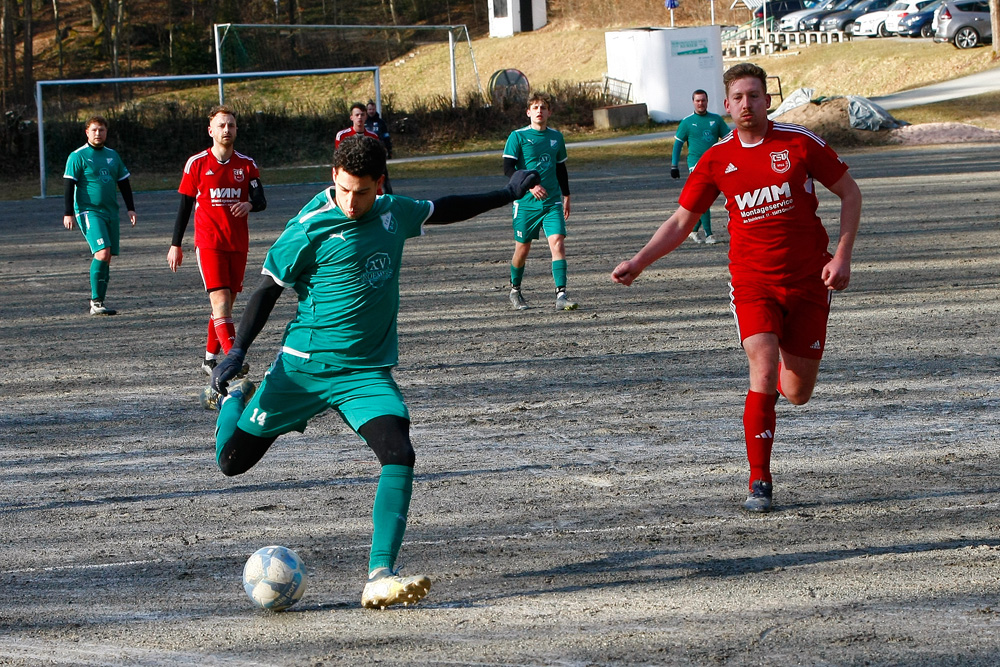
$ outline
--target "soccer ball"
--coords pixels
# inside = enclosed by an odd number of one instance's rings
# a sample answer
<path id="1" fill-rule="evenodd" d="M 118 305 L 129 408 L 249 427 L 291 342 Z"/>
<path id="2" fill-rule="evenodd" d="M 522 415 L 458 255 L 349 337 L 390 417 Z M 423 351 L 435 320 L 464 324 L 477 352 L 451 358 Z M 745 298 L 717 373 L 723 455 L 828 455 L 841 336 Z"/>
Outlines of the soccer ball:
<path id="1" fill-rule="evenodd" d="M 258 550 L 246 562 L 243 572 L 243 584 L 246 594 L 257 607 L 271 611 L 281 611 L 291 606 L 301 598 L 305 590 L 306 578 L 306 570 L 302 561 L 293 550 L 281 546 L 269 546 Z"/>

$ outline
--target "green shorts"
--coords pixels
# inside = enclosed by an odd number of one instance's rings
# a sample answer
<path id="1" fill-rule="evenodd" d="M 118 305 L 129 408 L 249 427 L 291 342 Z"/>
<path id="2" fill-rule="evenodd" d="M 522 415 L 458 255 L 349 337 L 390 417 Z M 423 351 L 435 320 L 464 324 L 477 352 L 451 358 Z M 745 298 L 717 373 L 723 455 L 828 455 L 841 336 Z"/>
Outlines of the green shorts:
<path id="1" fill-rule="evenodd" d="M 110 220 L 95 211 L 78 211 L 76 216 L 77 223 L 89 246 L 92 254 L 96 254 L 98 251 L 108 248 L 114 256 L 119 255 L 119 248 L 120 226 L 118 220 Z"/>
<path id="2" fill-rule="evenodd" d="M 351 370 L 299 358 L 287 353 L 280 353 L 268 370 L 259 388 L 245 407 L 238 422 L 238 427 L 249 434 L 266 437 L 275 436 L 294 431 L 303 432 L 310 419 L 331 409 L 336 410 L 348 425 L 356 431 L 368 421 L 378 416 L 391 415 L 409 419 L 409 414 L 400 391 L 392 377 L 390 368 Z"/>
<path id="3" fill-rule="evenodd" d="M 523 244 L 538 239 L 540 230 L 544 230 L 546 237 L 557 235 L 566 236 L 565 222 L 561 198 L 558 198 L 554 203 L 526 202 L 522 200 L 513 201 L 513 220 L 514 240 Z"/>

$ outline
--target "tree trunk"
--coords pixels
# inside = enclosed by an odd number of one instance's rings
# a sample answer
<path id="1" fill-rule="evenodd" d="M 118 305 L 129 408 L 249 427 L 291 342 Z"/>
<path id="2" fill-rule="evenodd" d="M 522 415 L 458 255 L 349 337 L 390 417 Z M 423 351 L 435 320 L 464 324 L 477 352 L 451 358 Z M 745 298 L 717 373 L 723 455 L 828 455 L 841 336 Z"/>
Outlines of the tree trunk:
<path id="1" fill-rule="evenodd" d="M 30 103 L 34 96 L 33 57 L 33 31 L 32 0 L 23 0 L 24 33 L 23 37 L 24 41 L 24 46 L 23 65 L 22 69 L 23 75 L 23 87 L 25 104 Z"/>
<path id="2" fill-rule="evenodd" d="M 990 9 L 992 37 L 993 60 L 1000 60 L 1000 37 L 997 36 L 1000 34 L 1000 0 L 989 0 L 989 5 Z"/>
<path id="3" fill-rule="evenodd" d="M 64 59 L 64 55 L 60 22 L 59 5 L 58 0 L 52 0 L 55 34 L 58 56 L 58 72 L 59 78 L 63 78 Z"/>
<path id="4" fill-rule="evenodd" d="M 16 18 L 16 8 L 14 0 L 2 0 L 2 16 L 0 16 L 0 35 L 2 35 L 3 49 L 2 55 L 3 59 L 3 107 L 11 105 L 17 96 L 14 90 L 16 83 L 17 73 L 14 28 L 14 22 Z"/>

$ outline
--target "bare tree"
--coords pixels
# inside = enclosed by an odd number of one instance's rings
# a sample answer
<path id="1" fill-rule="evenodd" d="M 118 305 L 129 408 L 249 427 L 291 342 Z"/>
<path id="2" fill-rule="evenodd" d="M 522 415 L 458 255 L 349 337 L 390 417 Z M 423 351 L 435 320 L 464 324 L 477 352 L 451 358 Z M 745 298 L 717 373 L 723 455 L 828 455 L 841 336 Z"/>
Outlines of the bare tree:
<path id="1" fill-rule="evenodd" d="M 2 106 L 6 107 L 13 102 L 13 98 L 17 95 L 13 92 L 16 85 L 17 71 L 15 38 L 14 31 L 14 23 L 16 19 L 16 9 L 15 0 L 2 0 L 2 15 L 0 15 L 0 36 L 2 40 L 2 48 L 3 70 Z"/>
<path id="2" fill-rule="evenodd" d="M 998 36 L 1000 33 L 1000 0 L 989 0 L 990 13 L 991 17 L 992 45 L 993 52 L 992 59 L 996 60 L 1000 59 L 1000 42 Z"/>
<path id="3" fill-rule="evenodd" d="M 58 0 L 52 0 L 55 34 L 58 56 L 58 72 L 59 78 L 63 77 L 64 60 L 63 41 L 62 30 L 60 26 L 60 19 L 59 4 Z"/>
<path id="4" fill-rule="evenodd" d="M 22 63 L 23 83 L 23 98 L 26 103 L 30 102 L 34 97 L 33 54 L 33 27 L 32 0 L 22 0 L 23 12 L 23 38 L 24 46 Z"/>

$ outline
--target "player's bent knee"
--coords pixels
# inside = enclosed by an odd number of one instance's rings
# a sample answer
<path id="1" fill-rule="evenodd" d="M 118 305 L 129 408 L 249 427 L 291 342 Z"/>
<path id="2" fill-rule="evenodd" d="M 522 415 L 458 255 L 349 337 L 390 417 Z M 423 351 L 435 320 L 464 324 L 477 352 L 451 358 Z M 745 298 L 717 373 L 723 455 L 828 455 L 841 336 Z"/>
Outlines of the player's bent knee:
<path id="1" fill-rule="evenodd" d="M 246 472 L 259 462 L 276 438 L 255 436 L 238 429 L 226 443 L 217 457 L 218 466 L 223 474 L 230 477 L 242 474 Z"/>
<path id="2" fill-rule="evenodd" d="M 373 451 L 378 459 L 381 465 L 398 465 L 413 467 L 415 462 L 415 453 L 409 435 L 410 421 L 402 417 L 391 415 L 386 415 L 371 419 L 358 429 L 358 433 Z"/>

